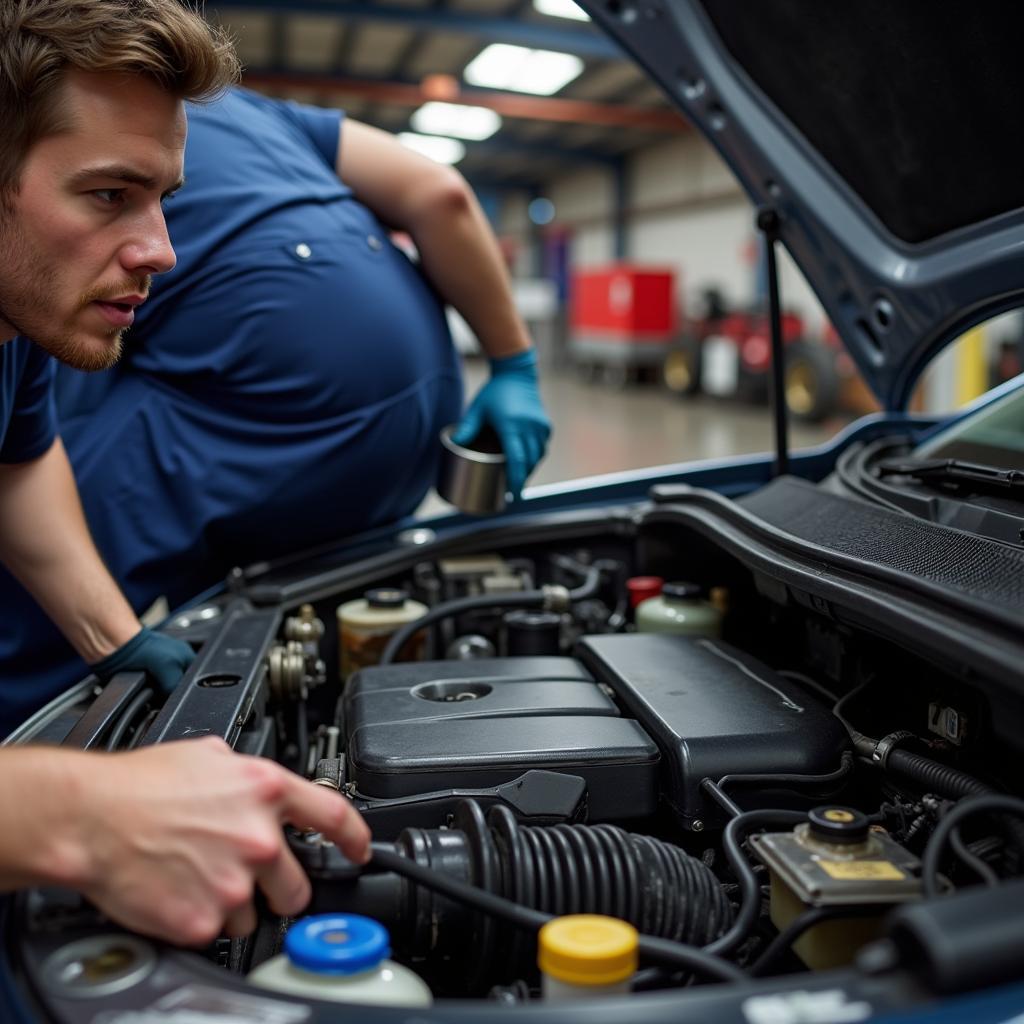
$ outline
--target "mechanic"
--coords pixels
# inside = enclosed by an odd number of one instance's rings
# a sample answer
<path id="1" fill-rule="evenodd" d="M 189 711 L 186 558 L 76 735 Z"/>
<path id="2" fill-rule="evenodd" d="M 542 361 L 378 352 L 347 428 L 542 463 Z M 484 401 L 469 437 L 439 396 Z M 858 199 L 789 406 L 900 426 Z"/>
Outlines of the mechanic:
<path id="1" fill-rule="evenodd" d="M 58 624 L 80 656 L 102 676 L 121 668 L 145 669 L 169 687 L 193 655 L 187 646 L 144 630 L 104 566 L 89 536 L 65 452 L 55 431 L 50 355 L 83 370 L 110 366 L 118 357 L 123 331 L 146 296 L 151 278 L 175 265 L 160 200 L 181 181 L 186 124 L 183 100 L 214 96 L 237 77 L 238 65 L 230 44 L 176 0 L 8 0 L 0 8 L 0 116 L 7 136 L 0 157 L 0 557 Z M 357 861 L 368 858 L 368 829 L 348 803 L 267 761 L 235 755 L 221 740 L 209 738 L 122 754 L 105 755 L 42 747 L 0 749 L 0 888 L 55 883 L 79 889 L 114 919 L 142 932 L 185 943 L 208 942 L 221 931 L 239 935 L 256 925 L 251 895 L 257 883 L 280 913 L 295 914 L 308 900 L 309 882 L 286 846 L 280 824 L 287 821 L 320 829 Z M 13 687 L 6 664 L 0 697 Z"/>
<path id="2" fill-rule="evenodd" d="M 59 373 L 57 389 L 62 431 L 91 527 L 104 560 L 140 614 L 162 595 L 173 607 L 217 582 L 235 565 L 245 565 L 344 537 L 412 514 L 435 479 L 441 428 L 458 420 L 463 405 L 459 366 L 445 320 L 442 298 L 461 312 L 490 358 L 491 376 L 459 424 L 455 439 L 465 444 L 487 423 L 499 433 L 508 459 L 508 484 L 515 496 L 543 454 L 550 428 L 538 393 L 535 357 L 527 329 L 516 311 L 500 249 L 468 185 L 459 173 L 411 151 L 388 134 L 328 110 L 276 101 L 237 88 L 215 102 L 190 109 L 184 172 L 189 186 L 167 204 L 168 225 L 178 258 L 177 268 L 158 281 L 129 334 L 125 359 L 108 374 Z M 11 582 L 0 588 L 0 656 L 16 664 L 21 684 L 6 728 L 81 677 L 86 667 Z M 420 268 L 388 240 L 388 229 L 401 229 L 416 243 Z"/>

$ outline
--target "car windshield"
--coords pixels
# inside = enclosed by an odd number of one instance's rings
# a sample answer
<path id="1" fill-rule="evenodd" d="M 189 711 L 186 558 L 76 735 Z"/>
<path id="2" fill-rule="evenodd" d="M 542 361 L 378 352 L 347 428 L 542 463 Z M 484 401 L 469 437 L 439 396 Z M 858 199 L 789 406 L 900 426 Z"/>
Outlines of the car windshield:
<path id="1" fill-rule="evenodd" d="M 952 458 L 1010 469 L 1024 470 L 1024 378 L 1021 378 L 1021 385 L 1009 394 L 937 435 L 919 447 L 916 454 L 933 458 Z"/>

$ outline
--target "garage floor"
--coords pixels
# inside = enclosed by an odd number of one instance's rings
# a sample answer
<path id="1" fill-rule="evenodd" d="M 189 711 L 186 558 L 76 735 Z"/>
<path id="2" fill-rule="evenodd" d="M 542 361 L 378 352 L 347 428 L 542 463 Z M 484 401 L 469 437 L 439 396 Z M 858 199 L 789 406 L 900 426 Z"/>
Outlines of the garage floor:
<path id="1" fill-rule="evenodd" d="M 703 397 L 681 400 L 652 385 L 636 384 L 619 391 L 600 384 L 585 384 L 573 370 L 546 369 L 542 377 L 542 393 L 554 427 L 549 453 L 531 478 L 530 484 L 552 483 L 616 471 L 698 459 L 764 451 L 773 447 L 769 409 Z M 791 444 L 793 448 L 817 444 L 831 437 L 844 423 L 834 420 L 815 426 L 791 424 Z M 478 360 L 465 361 L 466 397 L 472 397 L 486 378 L 486 366 Z M 429 498 L 420 512 L 430 515 L 448 507 L 434 497 Z"/>
<path id="2" fill-rule="evenodd" d="M 600 384 L 585 384 L 573 370 L 548 369 L 542 376 L 541 389 L 554 429 L 548 455 L 531 479 L 531 483 L 548 483 L 619 470 L 638 468 L 687 460 L 763 451 L 772 448 L 771 422 L 768 407 L 755 407 L 712 398 L 678 399 L 654 385 L 635 384 L 618 391 Z M 842 426 L 838 421 L 814 426 L 791 425 L 791 446 L 796 447 L 816 444 L 832 436 Z M 471 397 L 487 376 L 482 364 L 466 361 L 466 394 Z"/>

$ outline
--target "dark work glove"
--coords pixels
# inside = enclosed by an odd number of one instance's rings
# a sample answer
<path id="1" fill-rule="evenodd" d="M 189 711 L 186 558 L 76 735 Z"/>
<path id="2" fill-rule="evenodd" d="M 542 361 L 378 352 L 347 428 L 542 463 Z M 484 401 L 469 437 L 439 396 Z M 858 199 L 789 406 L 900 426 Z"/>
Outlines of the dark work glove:
<path id="1" fill-rule="evenodd" d="M 154 680 L 165 695 L 172 692 L 195 656 L 191 647 L 182 641 L 155 632 L 145 626 L 131 640 L 90 668 L 101 679 L 107 679 L 120 672 L 131 671 L 143 671 Z"/>
<path id="2" fill-rule="evenodd" d="M 500 439 L 506 458 L 507 485 L 514 498 L 518 498 L 527 478 L 543 457 L 551 430 L 551 426 L 539 394 L 535 353 L 532 349 L 513 356 L 490 360 L 490 379 L 476 396 L 451 437 L 455 444 L 469 445 L 485 423 L 493 427 Z"/>

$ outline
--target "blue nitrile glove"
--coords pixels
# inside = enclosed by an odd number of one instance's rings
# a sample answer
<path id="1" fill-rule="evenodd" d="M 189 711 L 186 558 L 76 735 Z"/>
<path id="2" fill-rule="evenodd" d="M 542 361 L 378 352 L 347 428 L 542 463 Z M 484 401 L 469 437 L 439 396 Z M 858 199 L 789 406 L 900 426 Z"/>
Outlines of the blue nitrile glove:
<path id="1" fill-rule="evenodd" d="M 131 671 L 144 671 L 155 681 L 164 695 L 172 692 L 195 656 L 191 647 L 183 641 L 154 632 L 147 627 L 143 627 L 131 640 L 99 662 L 91 666 L 93 673 L 101 679 L 106 679 L 120 672 Z"/>
<path id="2" fill-rule="evenodd" d="M 451 436 L 454 443 L 465 446 L 471 443 L 486 423 L 497 433 L 506 457 L 506 481 L 513 498 L 518 498 L 527 478 L 543 457 L 551 430 L 551 426 L 539 394 L 535 353 L 532 349 L 509 357 L 488 360 L 492 377 L 477 394 Z"/>

